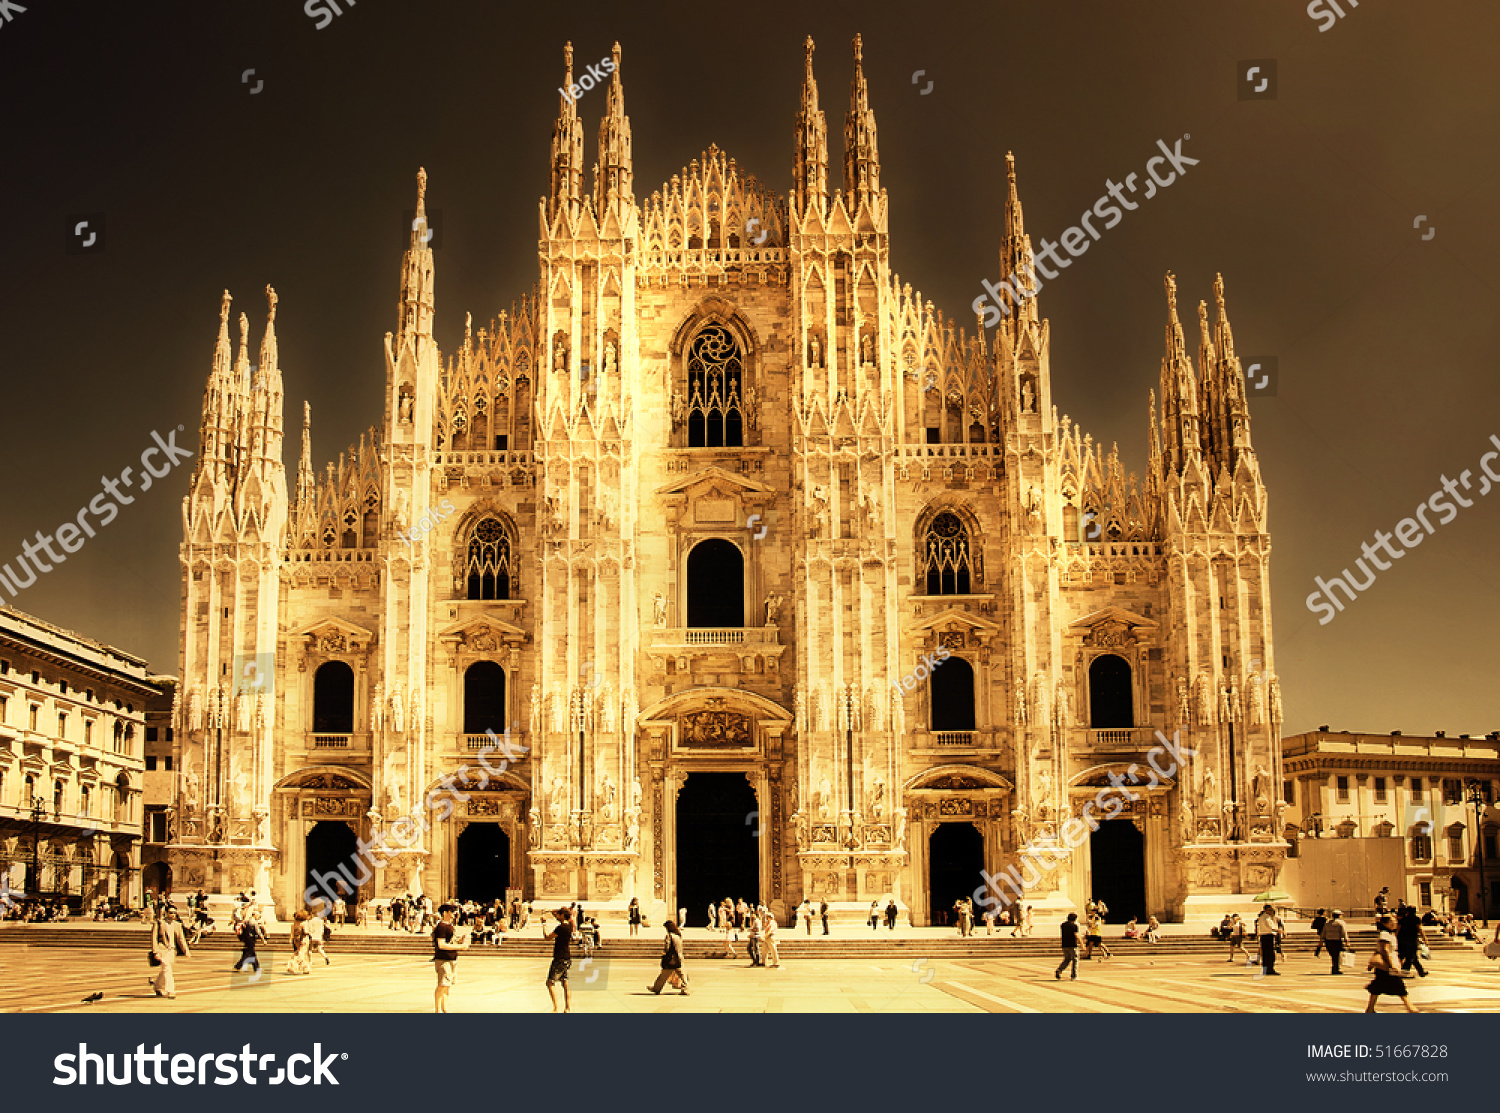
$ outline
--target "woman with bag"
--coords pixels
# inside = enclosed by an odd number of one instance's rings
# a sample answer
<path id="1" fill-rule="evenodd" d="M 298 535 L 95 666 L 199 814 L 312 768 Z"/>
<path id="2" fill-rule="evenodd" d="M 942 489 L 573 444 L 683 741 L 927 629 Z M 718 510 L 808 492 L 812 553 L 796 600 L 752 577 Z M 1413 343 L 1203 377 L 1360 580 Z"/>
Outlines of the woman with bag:
<path id="1" fill-rule="evenodd" d="M 177 957 L 189 957 L 190 953 L 184 930 L 174 909 L 168 908 L 163 918 L 152 926 L 152 945 L 147 957 L 152 965 L 157 968 L 157 975 L 149 981 L 157 997 L 175 998 L 174 964 Z"/>
<path id="2" fill-rule="evenodd" d="M 1377 998 L 1383 995 L 1391 995 L 1399 998 L 1407 1013 L 1418 1012 L 1408 998 L 1405 980 L 1409 975 L 1401 969 L 1396 959 L 1390 933 L 1395 929 L 1394 919 L 1388 915 L 1382 915 L 1376 920 L 1381 932 L 1374 952 L 1366 967 L 1375 974 L 1365 988 L 1370 996 L 1365 1012 L 1374 1014 Z"/>
<path id="3" fill-rule="evenodd" d="M 311 938 L 305 926 L 306 922 L 310 919 L 310 914 L 304 909 L 295 913 L 291 929 L 290 938 L 292 957 L 285 971 L 288 975 L 307 975 L 311 973 L 310 953 L 311 949 Z"/>
<path id="4" fill-rule="evenodd" d="M 680 989 L 682 995 L 691 995 L 684 971 L 684 962 L 683 939 L 677 924 L 669 919 L 664 925 L 666 932 L 661 963 L 661 971 L 655 982 L 648 986 L 649 992 L 659 995 L 663 987 L 669 982 Z"/>

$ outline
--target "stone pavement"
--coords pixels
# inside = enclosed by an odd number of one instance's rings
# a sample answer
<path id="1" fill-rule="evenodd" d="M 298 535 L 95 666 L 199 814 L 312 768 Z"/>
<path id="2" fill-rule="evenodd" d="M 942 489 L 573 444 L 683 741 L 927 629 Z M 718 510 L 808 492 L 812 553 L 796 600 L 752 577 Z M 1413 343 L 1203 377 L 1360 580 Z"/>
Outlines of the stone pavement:
<path id="1" fill-rule="evenodd" d="M 1339 977 L 1329 975 L 1326 961 L 1301 946 L 1288 948 L 1283 977 L 1264 978 L 1257 967 L 1196 955 L 1158 955 L 1083 962 L 1079 981 L 1053 980 L 1059 955 L 1046 958 L 896 961 L 828 959 L 787 964 L 781 969 L 750 969 L 745 959 L 690 961 L 691 996 L 645 992 L 659 966 L 639 959 L 574 959 L 574 1005 L 580 1013 L 788 1012 L 1133 1013 L 1170 1012 L 1357 1012 L 1365 1007 L 1363 953 L 1354 971 Z M 0 947 L 0 983 L 8 987 L 3 1009 L 14 1012 L 430 1012 L 434 979 L 430 962 L 410 957 L 335 956 L 332 967 L 318 964 L 310 977 L 286 977 L 284 949 L 264 949 L 268 969 L 257 982 L 229 970 L 233 955 L 205 949 L 178 963 L 176 1000 L 156 1000 L 146 981 L 152 975 L 143 955 L 122 948 Z M 551 1011 L 545 988 L 546 959 L 507 957 L 503 949 L 465 954 L 451 1002 L 452 1012 L 541 1013 Z M 1500 1012 L 1500 973 L 1477 949 L 1439 952 L 1430 978 L 1409 982 L 1415 1006 L 1427 1012 Z M 100 1004 L 82 1005 L 80 999 L 99 990 L 106 994 Z M 1399 1011 L 1399 1005 L 1387 997 L 1380 1011 Z"/>

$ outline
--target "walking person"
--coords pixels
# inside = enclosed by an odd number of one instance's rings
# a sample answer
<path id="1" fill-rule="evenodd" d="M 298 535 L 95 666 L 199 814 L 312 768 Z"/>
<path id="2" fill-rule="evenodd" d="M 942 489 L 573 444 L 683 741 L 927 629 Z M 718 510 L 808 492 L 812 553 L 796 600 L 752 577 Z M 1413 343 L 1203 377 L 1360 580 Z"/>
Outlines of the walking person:
<path id="1" fill-rule="evenodd" d="M 1340 910 L 1333 909 L 1323 927 L 1322 938 L 1331 962 L 1331 974 L 1338 975 L 1343 973 L 1341 958 L 1343 952 L 1350 950 L 1348 943 L 1348 932 Z"/>
<path id="2" fill-rule="evenodd" d="M 243 951 L 231 970 L 240 971 L 252 965 L 258 978 L 261 968 L 256 949 L 259 942 L 265 938 L 265 933 L 261 925 L 259 909 L 253 909 L 250 914 L 242 918 L 235 929 Z"/>
<path id="3" fill-rule="evenodd" d="M 726 898 L 723 904 L 719 906 L 720 922 L 724 937 L 725 949 L 725 957 L 729 959 L 737 958 L 737 953 L 734 947 L 732 918 L 730 914 L 730 901 Z"/>
<path id="4" fill-rule="evenodd" d="M 330 933 L 328 924 L 321 913 L 326 908 L 326 904 L 319 913 L 312 914 L 304 925 L 309 941 L 309 964 L 314 954 L 321 955 L 325 961 L 325 966 L 331 965 L 331 960 L 325 949 L 325 941 Z"/>
<path id="5" fill-rule="evenodd" d="M 1324 908 L 1318 908 L 1310 923 L 1310 927 L 1317 940 L 1313 954 L 1314 959 L 1319 956 L 1323 947 L 1323 931 L 1328 921 Z"/>
<path id="6" fill-rule="evenodd" d="M 1063 971 L 1071 966 L 1071 979 L 1076 980 L 1078 976 L 1078 940 L 1079 932 L 1077 913 L 1069 913 L 1066 920 L 1061 926 L 1061 941 L 1063 960 L 1055 972 L 1055 980 L 1061 980 Z"/>
<path id="7" fill-rule="evenodd" d="M 710 932 L 716 931 L 718 927 L 717 920 L 717 913 L 718 907 L 716 903 L 710 902 L 707 907 L 708 925 Z"/>
<path id="8" fill-rule="evenodd" d="M 642 921 L 642 915 L 638 898 L 632 897 L 628 909 L 629 937 L 637 937 Z"/>
<path id="9" fill-rule="evenodd" d="M 292 955 L 285 972 L 289 975 L 305 975 L 311 973 L 310 950 L 310 938 L 306 926 L 311 915 L 304 909 L 296 912 L 293 918 L 290 935 L 290 943 Z"/>
<path id="10" fill-rule="evenodd" d="M 1281 938 L 1285 930 L 1283 922 L 1272 904 L 1266 904 L 1257 919 L 1256 925 L 1263 973 L 1267 976 L 1279 976 L 1280 972 L 1275 969 L 1276 957 Z"/>
<path id="11" fill-rule="evenodd" d="M 826 899 L 820 901 L 820 915 L 822 927 L 822 934 L 827 937 L 830 934 L 829 925 L 829 907 Z"/>
<path id="12" fill-rule="evenodd" d="M 1382 994 L 1398 997 L 1407 1013 L 1417 1012 L 1409 999 L 1405 979 L 1411 976 L 1397 965 L 1392 933 L 1396 926 L 1392 916 L 1381 915 L 1376 922 L 1381 931 L 1372 956 L 1366 967 L 1373 972 L 1373 978 L 1365 987 L 1370 996 L 1364 1013 L 1374 1013 L 1377 1000 Z"/>
<path id="13" fill-rule="evenodd" d="M 544 939 L 553 939 L 553 953 L 547 977 L 546 985 L 553 1006 L 552 1011 L 557 1013 L 557 1003 L 555 985 L 560 982 L 563 988 L 565 1013 L 571 1012 L 571 999 L 568 975 L 571 964 L 571 942 L 574 930 L 570 912 L 567 908 L 560 908 L 554 914 L 558 924 L 550 931 L 544 930 Z"/>
<path id="14" fill-rule="evenodd" d="M 763 964 L 769 967 L 781 968 L 776 934 L 777 930 L 777 924 L 774 915 L 767 909 L 762 908 L 762 936 L 765 962 Z"/>
<path id="15" fill-rule="evenodd" d="M 878 900 L 872 902 L 869 914 L 869 922 L 872 929 L 878 931 L 879 921 L 880 917 Z"/>
<path id="16" fill-rule="evenodd" d="M 764 965 L 760 944 L 761 933 L 759 917 L 752 912 L 746 916 L 747 948 L 751 961 L 750 966 L 755 967 Z"/>
<path id="17" fill-rule="evenodd" d="M 1113 957 L 1112 953 L 1103 941 L 1101 917 L 1096 912 L 1088 915 L 1083 959 L 1092 959 L 1094 950 L 1100 950 L 1105 958 Z"/>
<path id="18" fill-rule="evenodd" d="M 651 993 L 659 995 L 663 987 L 669 983 L 679 988 L 682 995 L 691 995 L 684 969 L 684 955 L 683 941 L 678 924 L 669 920 L 664 923 L 665 933 L 664 946 L 661 961 L 661 970 L 655 982 L 647 987 Z"/>
<path id="19" fill-rule="evenodd" d="M 1403 972 L 1414 968 L 1420 977 L 1426 977 L 1427 973 L 1420 961 L 1420 950 L 1428 942 L 1414 906 L 1405 906 L 1397 919 L 1395 935 L 1396 939 L 1396 952 L 1399 958 Z"/>
<path id="20" fill-rule="evenodd" d="M 806 934 L 810 937 L 813 933 L 813 910 L 809 901 L 804 900 L 802 907 L 806 929 Z"/>
<path id="21" fill-rule="evenodd" d="M 891 932 L 895 930 L 899 912 L 898 908 L 893 898 L 888 901 L 885 913 L 888 928 Z"/>
<path id="22" fill-rule="evenodd" d="M 470 946 L 471 929 L 455 927 L 454 916 L 458 906 L 448 901 L 439 907 L 440 920 L 431 933 L 436 984 L 434 992 L 434 1013 L 447 1013 L 449 994 L 456 980 L 456 964 L 460 951 Z"/>
<path id="23" fill-rule="evenodd" d="M 1229 957 L 1227 961 L 1234 962 L 1236 954 L 1243 954 L 1248 962 L 1250 956 L 1244 945 L 1246 931 L 1244 923 L 1237 914 L 1230 917 L 1228 929 L 1222 929 L 1225 933 L 1230 945 Z"/>
<path id="24" fill-rule="evenodd" d="M 152 943 L 151 952 L 157 972 L 154 978 L 148 980 L 157 996 L 175 1000 L 175 960 L 179 957 L 190 957 L 190 952 L 184 930 L 175 910 L 168 908 L 163 919 L 157 921 L 152 928 Z"/>

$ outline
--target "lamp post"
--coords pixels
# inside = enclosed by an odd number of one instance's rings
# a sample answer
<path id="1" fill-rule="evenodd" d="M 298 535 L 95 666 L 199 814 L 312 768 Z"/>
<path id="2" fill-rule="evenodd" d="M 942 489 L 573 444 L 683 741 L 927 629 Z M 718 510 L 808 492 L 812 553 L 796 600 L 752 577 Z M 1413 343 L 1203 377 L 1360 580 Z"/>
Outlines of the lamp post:
<path id="1" fill-rule="evenodd" d="M 41 822 L 47 811 L 46 801 L 40 796 L 33 794 L 31 801 L 31 816 L 33 827 L 33 848 L 30 872 L 26 886 L 27 891 L 33 896 L 38 896 L 40 892 L 39 851 Z"/>
<path id="2" fill-rule="evenodd" d="M 1487 803 L 1483 786 L 1479 780 L 1469 780 L 1467 784 L 1468 802 L 1475 807 L 1475 835 L 1479 876 L 1478 886 L 1483 924 L 1488 927 L 1485 863 L 1483 840 L 1483 814 Z"/>

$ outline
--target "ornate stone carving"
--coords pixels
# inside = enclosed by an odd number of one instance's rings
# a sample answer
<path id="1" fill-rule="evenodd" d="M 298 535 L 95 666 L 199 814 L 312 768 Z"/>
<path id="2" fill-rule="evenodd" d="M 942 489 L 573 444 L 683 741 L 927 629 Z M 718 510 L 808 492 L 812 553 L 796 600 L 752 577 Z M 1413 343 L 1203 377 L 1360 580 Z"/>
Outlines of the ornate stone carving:
<path id="1" fill-rule="evenodd" d="M 753 745 L 750 717 L 725 710 L 705 710 L 684 715 L 679 722 L 679 743 L 684 746 L 698 748 L 746 747 Z"/>

